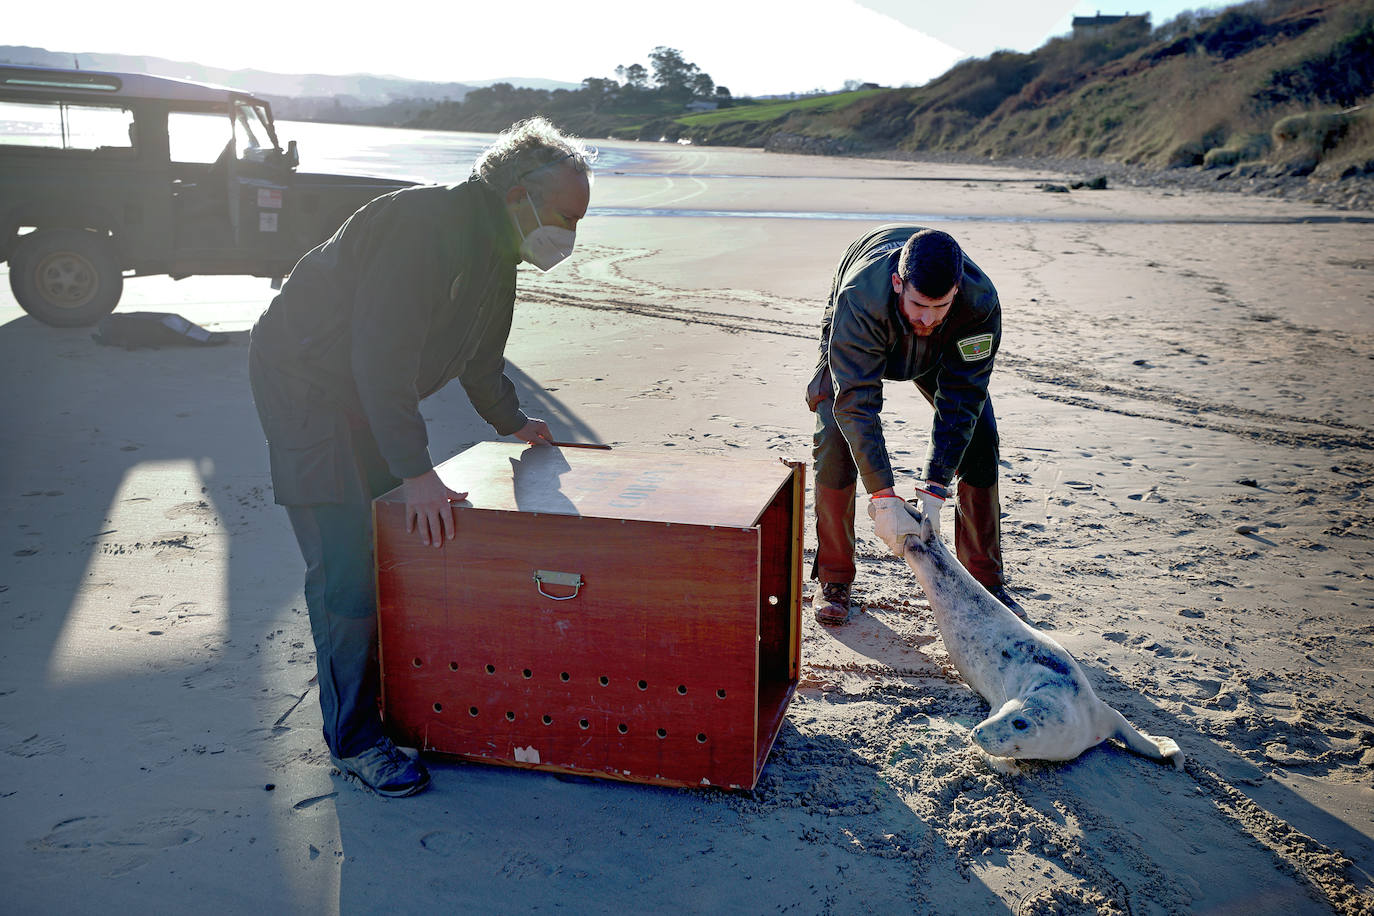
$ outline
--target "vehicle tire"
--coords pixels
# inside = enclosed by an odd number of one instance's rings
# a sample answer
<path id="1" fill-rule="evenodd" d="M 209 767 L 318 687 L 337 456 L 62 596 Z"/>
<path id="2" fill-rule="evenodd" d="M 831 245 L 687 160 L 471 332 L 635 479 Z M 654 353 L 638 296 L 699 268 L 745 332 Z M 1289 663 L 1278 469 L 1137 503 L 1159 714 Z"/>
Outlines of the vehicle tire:
<path id="1" fill-rule="evenodd" d="M 94 232 L 70 229 L 38 230 L 25 237 L 10 258 L 10 284 L 16 300 L 27 313 L 49 325 L 59 327 L 80 327 L 94 324 L 114 310 L 122 294 L 123 277 L 108 239 Z"/>

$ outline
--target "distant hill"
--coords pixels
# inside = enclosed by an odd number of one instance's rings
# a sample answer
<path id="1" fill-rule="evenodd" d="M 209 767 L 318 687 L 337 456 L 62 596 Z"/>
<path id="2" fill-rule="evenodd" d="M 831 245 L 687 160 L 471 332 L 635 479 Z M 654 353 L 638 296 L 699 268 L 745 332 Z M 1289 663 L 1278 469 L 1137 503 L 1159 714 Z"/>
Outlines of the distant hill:
<path id="1" fill-rule="evenodd" d="M 279 105 L 281 100 L 295 99 L 328 100 L 332 108 L 334 99 L 339 99 L 342 107 L 376 106 L 399 100 L 460 101 L 473 89 L 501 82 L 545 90 L 576 88 L 574 84 L 536 78 L 511 78 L 470 82 L 434 82 L 368 74 L 334 75 L 312 74 L 285 74 L 251 69 L 231 70 L 154 57 L 107 53 L 82 53 L 56 52 L 34 47 L 0 45 L 0 63 L 71 68 L 74 63 L 83 69 L 142 73 L 218 84 L 270 97 Z"/>
<path id="2" fill-rule="evenodd" d="M 475 88 L 485 88 L 501 83 L 509 84 L 515 87 L 548 91 L 563 90 L 571 91 L 580 88 L 580 84 L 539 78 L 515 77 L 504 77 L 500 78 L 469 82 L 468 85 Z"/>
<path id="3" fill-rule="evenodd" d="M 1196 166 L 1252 175 L 1309 175 L 1326 179 L 1374 174 L 1374 0 L 1257 0 L 1218 11 L 1186 13 L 1154 30 L 1137 20 L 1075 36 L 1055 38 L 1031 53 L 1004 52 L 962 62 L 922 87 L 832 96 L 840 104 L 822 105 L 813 100 L 678 116 L 663 134 L 701 144 L 730 144 L 819 153 L 911 152 L 963 154 L 992 159 L 1018 157 L 1092 157 L 1155 169 Z"/>

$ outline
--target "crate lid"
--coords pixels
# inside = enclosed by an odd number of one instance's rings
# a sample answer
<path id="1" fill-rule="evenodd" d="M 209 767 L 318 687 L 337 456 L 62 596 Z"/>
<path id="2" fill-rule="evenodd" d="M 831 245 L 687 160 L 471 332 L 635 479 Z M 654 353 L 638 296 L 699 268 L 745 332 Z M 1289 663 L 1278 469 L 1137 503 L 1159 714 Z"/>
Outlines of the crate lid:
<path id="1" fill-rule="evenodd" d="M 744 528 L 753 526 L 794 471 L 775 458 L 679 454 L 670 450 L 642 451 L 527 446 L 522 443 L 482 442 L 436 466 L 440 477 L 453 490 L 469 492 L 468 502 L 475 508 L 496 510 Z M 378 498 L 388 502 L 403 502 L 400 488 Z"/>

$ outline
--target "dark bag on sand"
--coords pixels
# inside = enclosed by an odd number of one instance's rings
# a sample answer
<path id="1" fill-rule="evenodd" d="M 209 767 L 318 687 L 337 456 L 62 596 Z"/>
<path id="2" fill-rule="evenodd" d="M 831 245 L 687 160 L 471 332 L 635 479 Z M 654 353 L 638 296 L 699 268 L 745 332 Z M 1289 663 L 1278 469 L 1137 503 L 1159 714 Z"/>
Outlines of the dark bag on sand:
<path id="1" fill-rule="evenodd" d="M 93 340 L 102 345 L 123 347 L 127 349 L 150 348 L 185 345 L 194 346 L 207 346 L 223 344 L 229 339 L 227 334 L 209 331 L 174 313 L 148 312 L 133 312 L 110 315 L 103 319 L 92 334 Z"/>

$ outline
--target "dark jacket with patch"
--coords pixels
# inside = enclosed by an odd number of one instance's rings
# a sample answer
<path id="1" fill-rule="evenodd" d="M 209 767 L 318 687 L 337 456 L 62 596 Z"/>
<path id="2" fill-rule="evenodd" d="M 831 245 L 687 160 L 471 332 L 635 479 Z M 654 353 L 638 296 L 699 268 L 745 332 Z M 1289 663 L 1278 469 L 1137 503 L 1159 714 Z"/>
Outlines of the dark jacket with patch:
<path id="1" fill-rule="evenodd" d="M 348 441 L 350 428 L 368 426 L 391 473 L 398 478 L 415 477 L 432 469 L 425 423 L 418 402 L 456 377 L 479 414 L 503 436 L 519 430 L 527 421 L 505 369 L 504 351 L 512 323 L 519 239 L 501 197 L 478 179 L 457 185 L 408 188 L 375 199 L 349 218 L 333 237 L 303 256 L 252 332 L 252 362 L 255 396 L 271 448 L 277 501 L 285 504 L 342 501 L 326 479 L 285 455 L 321 443 Z"/>
<path id="2" fill-rule="evenodd" d="M 807 395 L 810 409 L 833 395 L 835 419 L 849 446 L 865 488 L 871 493 L 895 484 L 881 425 L 883 379 L 932 381 L 935 412 L 926 460 L 926 478 L 946 485 L 953 479 L 988 395 L 988 384 L 1000 340 L 1001 310 L 995 287 L 979 267 L 965 256 L 964 278 L 946 319 L 930 337 L 915 336 L 900 310 L 900 300 L 891 283 L 904 242 L 922 227 L 885 225 L 852 243 L 836 272 L 821 329 L 819 358 Z"/>

